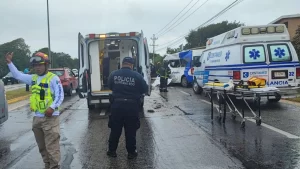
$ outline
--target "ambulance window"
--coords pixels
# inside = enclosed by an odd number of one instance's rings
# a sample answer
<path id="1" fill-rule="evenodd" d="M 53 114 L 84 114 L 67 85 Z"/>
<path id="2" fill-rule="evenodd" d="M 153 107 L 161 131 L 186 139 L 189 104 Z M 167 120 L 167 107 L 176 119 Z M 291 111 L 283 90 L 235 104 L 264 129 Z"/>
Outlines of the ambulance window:
<path id="1" fill-rule="evenodd" d="M 290 50 L 287 44 L 271 44 L 273 45 L 268 45 L 268 49 L 270 57 L 270 61 L 274 62 L 291 61 L 292 59 Z"/>
<path id="2" fill-rule="evenodd" d="M 244 46 L 244 62 L 247 63 L 257 63 L 264 62 L 266 61 L 265 54 L 264 46 L 262 45 L 254 45 L 250 46 Z"/>
<path id="3" fill-rule="evenodd" d="M 180 61 L 178 60 L 171 60 L 169 61 L 170 67 L 175 68 L 181 67 L 180 66 Z"/>

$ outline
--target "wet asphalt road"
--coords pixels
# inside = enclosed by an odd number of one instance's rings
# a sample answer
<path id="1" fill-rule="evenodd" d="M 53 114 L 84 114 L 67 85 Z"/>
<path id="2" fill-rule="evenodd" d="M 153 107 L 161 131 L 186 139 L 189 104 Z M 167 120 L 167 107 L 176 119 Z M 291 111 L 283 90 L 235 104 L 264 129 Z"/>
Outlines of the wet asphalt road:
<path id="1" fill-rule="evenodd" d="M 217 119 L 218 115 L 214 109 L 214 120 L 210 120 L 210 106 L 206 97 L 194 94 L 191 88 L 170 87 L 168 93 L 159 93 L 154 90 L 151 96 L 146 98 L 144 113 L 141 113 L 141 127 L 137 134 L 137 147 L 140 155 L 134 160 L 127 160 L 123 134 L 120 140 L 117 158 L 107 158 L 106 153 L 108 136 L 110 131 L 107 127 L 109 111 L 96 109 L 89 112 L 86 105 L 86 100 L 81 100 L 74 94 L 71 98 L 67 96 L 63 105 L 65 109 L 61 116 L 61 134 L 62 168 L 160 168 L 182 169 L 187 168 L 296 168 L 300 166 L 299 161 L 300 155 L 299 151 L 300 145 L 299 139 L 300 133 L 299 129 L 300 115 L 298 106 L 284 103 L 270 104 L 263 100 L 262 107 L 262 126 L 257 126 L 254 121 L 247 120 L 245 128 L 240 127 L 241 118 L 237 117 L 234 121 L 228 113 L 225 125 Z M 0 126 L 0 168 L 26 168 L 31 169 L 44 167 L 31 130 L 32 114 L 28 113 L 28 106 L 17 105 L 17 109 L 11 110 L 9 120 Z M 246 116 L 250 115 L 250 111 L 246 111 Z M 154 109 L 154 113 L 147 112 Z"/>

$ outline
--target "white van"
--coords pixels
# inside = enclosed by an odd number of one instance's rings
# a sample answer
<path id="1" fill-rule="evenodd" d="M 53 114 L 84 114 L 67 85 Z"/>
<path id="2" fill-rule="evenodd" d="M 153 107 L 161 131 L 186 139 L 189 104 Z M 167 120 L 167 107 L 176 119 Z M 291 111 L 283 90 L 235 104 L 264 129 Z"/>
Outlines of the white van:
<path id="1" fill-rule="evenodd" d="M 167 55 L 163 60 L 163 61 L 167 61 L 169 63 L 168 66 L 169 67 L 171 71 L 170 78 L 172 79 L 171 83 L 178 84 L 179 82 L 182 86 L 182 77 L 184 74 L 186 62 L 182 59 L 179 58 L 179 53 L 176 53 L 172 54 L 167 54 Z M 163 62 L 161 65 L 163 66 Z"/>
<path id="2" fill-rule="evenodd" d="M 270 24 L 272 25 L 250 26 L 243 26 L 214 37 L 208 39 L 206 46 L 206 48 L 198 61 L 194 61 L 194 72 L 193 72 L 195 81 L 193 89 L 196 93 L 201 93 L 204 83 L 211 82 L 218 82 L 225 83 L 232 79 L 236 83 L 243 81 L 245 85 L 248 79 L 252 77 L 260 77 L 266 79 L 268 86 L 285 89 L 299 86 L 300 74 L 300 66 L 297 54 L 290 40 L 290 36 L 286 27 L 284 24 Z M 271 101 L 278 101 L 282 98 L 278 93 L 274 93 L 273 98 L 269 97 L 267 98 Z"/>
<path id="3" fill-rule="evenodd" d="M 143 32 L 131 32 L 129 33 L 117 33 L 95 34 L 88 34 L 85 38 L 79 33 L 78 37 L 79 67 L 79 97 L 82 98 L 86 97 L 87 99 L 88 108 L 93 109 L 97 103 L 101 106 L 109 104 L 109 95 L 111 92 L 108 87 L 108 78 L 111 72 L 120 68 L 123 58 L 128 57 L 133 57 L 136 62 L 133 69 L 138 72 L 143 76 L 149 87 L 149 91 L 147 95 L 151 94 L 151 83 L 149 54 L 147 40 L 143 35 Z"/>

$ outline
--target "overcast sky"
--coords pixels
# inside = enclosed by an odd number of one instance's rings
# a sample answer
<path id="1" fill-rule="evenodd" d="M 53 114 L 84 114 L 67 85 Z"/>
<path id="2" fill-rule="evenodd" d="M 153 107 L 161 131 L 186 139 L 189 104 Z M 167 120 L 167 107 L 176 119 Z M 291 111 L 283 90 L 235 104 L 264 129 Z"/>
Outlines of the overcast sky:
<path id="1" fill-rule="evenodd" d="M 83 34 L 94 33 L 143 31 L 150 45 L 150 37 L 156 33 L 175 17 L 191 0 L 49 0 L 50 12 L 51 46 L 52 51 L 57 52 L 64 52 L 70 54 L 73 58 L 77 57 L 77 43 L 78 31 Z M 22 37 L 29 46 L 32 52 L 41 48 L 48 46 L 47 31 L 47 25 L 46 0 L 0 0 L 0 44 Z M 213 21 L 213 23 L 219 22 L 225 20 L 232 21 L 236 20 L 249 25 L 267 24 L 274 20 L 282 15 L 287 15 L 300 13 L 300 0 L 245 0 L 234 7 L 220 17 Z M 236 0 L 209 0 L 207 3 L 192 15 L 181 24 L 158 39 L 157 44 L 163 44 L 180 36 L 195 28 L 205 22 L 231 3 Z M 206 0 L 194 0 L 186 10 L 195 3 L 193 8 L 183 17 L 179 21 L 185 18 Z M 160 50 L 159 53 L 163 54 L 166 50 Z M 173 46 L 171 47 L 177 47 L 180 43 Z M 161 49 L 161 46 L 156 47 Z M 151 52 L 153 47 L 150 47 Z"/>

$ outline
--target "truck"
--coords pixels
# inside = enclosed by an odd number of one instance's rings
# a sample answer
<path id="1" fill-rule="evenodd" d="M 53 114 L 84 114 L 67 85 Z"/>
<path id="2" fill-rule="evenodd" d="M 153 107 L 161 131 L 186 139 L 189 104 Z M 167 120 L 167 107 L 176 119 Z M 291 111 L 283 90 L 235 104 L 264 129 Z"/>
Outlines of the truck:
<path id="1" fill-rule="evenodd" d="M 108 78 L 111 72 L 121 68 L 122 60 L 126 57 L 131 57 L 135 59 L 135 62 L 133 70 L 141 74 L 149 87 L 148 91 L 145 95 L 150 96 L 152 88 L 151 85 L 151 70 L 148 45 L 147 40 L 144 36 L 142 31 L 140 32 L 132 32 L 120 33 L 114 32 L 99 34 L 91 33 L 83 37 L 79 31 L 78 36 L 78 51 L 79 67 L 78 80 L 79 88 L 78 93 L 80 98 L 86 98 L 88 107 L 90 109 L 94 109 L 97 104 L 101 108 L 109 105 L 109 95 L 113 92 L 108 87 Z M 142 97 L 142 107 L 144 102 L 144 101 Z"/>

